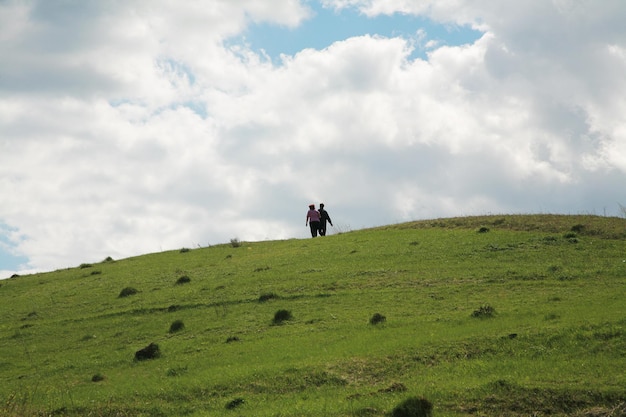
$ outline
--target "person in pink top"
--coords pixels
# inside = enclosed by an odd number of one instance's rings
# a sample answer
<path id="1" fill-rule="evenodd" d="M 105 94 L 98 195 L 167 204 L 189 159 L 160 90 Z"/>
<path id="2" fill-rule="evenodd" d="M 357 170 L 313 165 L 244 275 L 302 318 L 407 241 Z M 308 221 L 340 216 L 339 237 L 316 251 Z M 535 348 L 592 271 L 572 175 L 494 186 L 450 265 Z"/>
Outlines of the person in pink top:
<path id="1" fill-rule="evenodd" d="M 310 229 L 312 237 L 317 237 L 318 232 L 320 225 L 320 216 L 319 212 L 315 209 L 315 205 L 311 204 L 307 213 L 305 226 L 310 226 Z"/>

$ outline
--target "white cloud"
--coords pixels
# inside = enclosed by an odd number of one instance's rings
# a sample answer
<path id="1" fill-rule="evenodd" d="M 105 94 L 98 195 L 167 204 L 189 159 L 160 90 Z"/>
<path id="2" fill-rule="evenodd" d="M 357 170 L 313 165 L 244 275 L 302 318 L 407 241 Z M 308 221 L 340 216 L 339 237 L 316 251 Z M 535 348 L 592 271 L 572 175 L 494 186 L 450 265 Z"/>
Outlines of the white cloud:
<path id="1" fill-rule="evenodd" d="M 274 2 L 257 0 L 172 2 L 135 0 L 121 4 L 90 2 L 53 8 L 47 1 L 0 2 L 0 57 L 0 196 L 0 223 L 11 227 L 11 250 L 30 259 L 22 270 L 41 270 L 168 249 L 226 242 L 231 238 L 257 240 L 308 236 L 303 222 L 307 204 L 325 201 L 335 224 L 357 228 L 421 218 L 482 213 L 543 211 L 619 213 L 617 204 L 626 202 L 622 187 L 626 164 L 626 80 L 626 30 L 622 28 L 626 10 L 620 1 L 597 2 L 569 0 L 515 2 L 401 1 L 325 1 L 327 7 L 360 7 L 364 14 L 416 13 L 450 25 L 472 24 L 486 32 L 477 42 L 462 46 L 429 46 L 428 60 L 410 59 L 411 40 L 365 36 L 339 40 L 324 50 L 306 49 L 275 64 L 243 46 L 223 43 L 243 31 L 250 22 L 270 21 L 291 28 L 312 15 L 305 2 L 288 1 L 277 13 Z"/>

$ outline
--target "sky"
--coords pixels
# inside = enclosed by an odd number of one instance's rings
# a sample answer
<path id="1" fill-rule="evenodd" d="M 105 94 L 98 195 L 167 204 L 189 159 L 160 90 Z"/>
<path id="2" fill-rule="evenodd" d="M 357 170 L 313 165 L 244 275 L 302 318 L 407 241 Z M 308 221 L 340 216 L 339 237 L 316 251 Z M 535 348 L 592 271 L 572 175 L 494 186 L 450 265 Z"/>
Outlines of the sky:
<path id="1" fill-rule="evenodd" d="M 238 240 L 310 239 L 305 219 L 308 204 L 324 202 L 334 224 L 329 234 L 408 221 L 470 215 L 546 213 L 626 216 L 626 4 L 621 0 L 249 0 L 128 0 L 122 1 L 0 0 L 0 278 L 62 268 L 168 250 L 202 247 Z"/>

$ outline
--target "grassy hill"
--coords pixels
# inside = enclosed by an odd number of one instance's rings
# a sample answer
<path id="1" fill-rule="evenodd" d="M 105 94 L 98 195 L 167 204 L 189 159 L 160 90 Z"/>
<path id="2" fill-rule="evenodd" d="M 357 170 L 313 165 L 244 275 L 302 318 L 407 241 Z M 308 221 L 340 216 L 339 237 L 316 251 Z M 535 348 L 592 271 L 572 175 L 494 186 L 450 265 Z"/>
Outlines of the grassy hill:
<path id="1" fill-rule="evenodd" d="M 433 405 L 433 416 L 624 416 L 626 410 L 626 223 L 618 218 L 549 215 L 515 216 L 504 215 L 420 221 L 345 233 L 314 239 L 232 243 L 190 250 L 185 249 L 99 263 L 0 281 L 0 416 L 413 416 L 429 414 L 400 407 L 407 399 Z M 135 353 L 151 344 L 156 357 L 138 361 Z"/>

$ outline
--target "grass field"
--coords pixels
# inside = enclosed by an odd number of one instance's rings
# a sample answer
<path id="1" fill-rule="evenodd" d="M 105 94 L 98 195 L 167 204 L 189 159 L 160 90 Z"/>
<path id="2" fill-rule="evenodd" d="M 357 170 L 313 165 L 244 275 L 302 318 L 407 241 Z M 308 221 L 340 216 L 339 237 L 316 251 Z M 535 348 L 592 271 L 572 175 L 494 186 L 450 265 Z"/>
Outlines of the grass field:
<path id="1" fill-rule="evenodd" d="M 435 416 L 626 416 L 626 220 L 596 216 L 506 215 L 421 221 L 343 233 L 322 238 L 228 244 L 151 254 L 122 260 L 112 260 L 0 281 L 0 416 L 416 416 L 430 414 L 404 411 L 398 406 L 408 399 L 427 399 Z M 159 347 L 156 357 L 137 361 L 135 352 L 153 343 Z"/>

